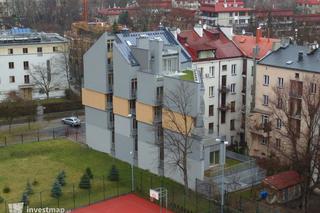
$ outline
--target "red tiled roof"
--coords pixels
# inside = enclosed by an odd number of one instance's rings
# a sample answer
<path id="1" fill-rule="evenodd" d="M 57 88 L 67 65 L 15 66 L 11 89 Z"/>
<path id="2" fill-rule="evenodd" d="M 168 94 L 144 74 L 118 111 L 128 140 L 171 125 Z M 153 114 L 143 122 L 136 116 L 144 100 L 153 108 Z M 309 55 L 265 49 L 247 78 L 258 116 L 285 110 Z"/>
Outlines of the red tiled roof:
<path id="1" fill-rule="evenodd" d="M 274 187 L 279 190 L 285 189 L 289 187 L 293 186 L 302 182 L 303 179 L 302 178 L 296 171 L 285 171 L 287 172 L 282 172 L 272 176 L 266 177 L 263 181 L 263 183 L 272 187 Z"/>
<path id="2" fill-rule="evenodd" d="M 294 15 L 294 11 L 290 9 L 272 9 L 271 14 L 271 16 L 275 16 L 279 17 L 284 16 L 292 16 Z M 270 11 L 255 10 L 254 12 L 256 17 L 267 17 L 269 12 Z"/>
<path id="3" fill-rule="evenodd" d="M 320 5 L 320 1 L 318 0 L 296 0 L 296 3 L 301 4 L 316 5 Z"/>
<path id="4" fill-rule="evenodd" d="M 251 8 L 245 8 L 240 5 L 239 4 L 236 8 L 232 3 L 232 5 L 228 5 L 226 8 L 224 5 L 224 3 L 218 3 L 214 4 L 201 4 L 200 9 L 200 11 L 209 12 L 223 13 L 224 12 L 248 12 L 252 10 Z"/>
<path id="5" fill-rule="evenodd" d="M 258 43 L 256 43 L 256 37 L 254 36 L 239 35 L 235 35 L 234 37 L 233 35 L 233 40 L 238 47 L 243 53 L 244 55 L 248 57 L 253 58 L 253 48 L 255 48 L 257 44 L 259 48 L 259 51 L 258 56 L 255 57 L 258 59 L 260 59 L 265 56 L 268 52 L 272 50 L 273 43 L 277 41 L 281 41 L 279 39 L 263 38 L 263 37 L 259 39 Z"/>
<path id="6" fill-rule="evenodd" d="M 140 2 L 140 7 L 148 7 L 155 8 L 170 9 L 172 6 L 172 1 L 170 0 L 148 0 L 146 1 Z"/>
<path id="7" fill-rule="evenodd" d="M 182 44 L 191 56 L 193 61 L 199 61 L 212 60 L 212 58 L 202 59 L 198 59 L 198 52 L 208 50 L 215 50 L 215 59 L 231 58 L 243 56 L 241 52 L 232 41 L 227 38 L 225 34 L 220 31 L 220 30 L 216 28 L 211 30 L 203 30 L 203 36 L 201 37 L 193 30 L 184 31 L 179 34 L 178 37 L 179 42 Z"/>
<path id="8" fill-rule="evenodd" d="M 183 8 L 172 8 L 171 13 L 178 15 L 187 16 L 194 16 L 197 11 L 196 10 L 192 10 Z"/>

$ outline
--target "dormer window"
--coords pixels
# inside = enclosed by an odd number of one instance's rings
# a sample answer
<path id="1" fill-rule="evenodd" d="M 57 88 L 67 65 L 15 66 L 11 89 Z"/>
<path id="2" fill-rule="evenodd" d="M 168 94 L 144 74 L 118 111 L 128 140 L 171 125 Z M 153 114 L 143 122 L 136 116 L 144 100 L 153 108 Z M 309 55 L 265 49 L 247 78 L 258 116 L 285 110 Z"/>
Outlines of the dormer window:
<path id="1" fill-rule="evenodd" d="M 210 58 L 214 58 L 215 56 L 215 50 L 205 50 L 203 51 L 199 51 L 198 54 L 198 58 L 201 59 Z"/>

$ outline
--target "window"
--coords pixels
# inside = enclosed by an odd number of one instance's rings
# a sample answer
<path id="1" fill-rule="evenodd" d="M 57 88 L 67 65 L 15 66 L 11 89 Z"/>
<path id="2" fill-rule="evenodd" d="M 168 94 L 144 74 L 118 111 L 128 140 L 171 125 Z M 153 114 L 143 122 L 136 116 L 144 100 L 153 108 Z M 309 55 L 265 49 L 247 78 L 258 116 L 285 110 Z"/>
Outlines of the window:
<path id="1" fill-rule="evenodd" d="M 233 16 L 233 12 L 230 12 L 229 15 L 229 17 L 232 17 Z"/>
<path id="2" fill-rule="evenodd" d="M 278 81 L 278 88 L 283 88 L 284 82 L 283 78 L 280 78 L 279 76 Z"/>
<path id="3" fill-rule="evenodd" d="M 15 83 L 15 76 L 9 76 L 9 82 L 11 83 Z"/>
<path id="4" fill-rule="evenodd" d="M 210 66 L 209 69 L 209 75 L 210 77 L 214 77 L 215 75 L 215 67 L 214 66 Z"/>
<path id="5" fill-rule="evenodd" d="M 266 137 L 262 137 L 261 143 L 262 145 L 266 145 L 268 142 L 268 138 Z"/>
<path id="6" fill-rule="evenodd" d="M 231 83 L 230 89 L 231 93 L 235 93 L 236 85 L 234 82 L 232 85 Z"/>
<path id="7" fill-rule="evenodd" d="M 13 54 L 13 49 L 11 48 L 9 49 L 8 50 L 8 54 L 11 55 Z"/>
<path id="8" fill-rule="evenodd" d="M 268 75 L 264 75 L 264 79 L 263 84 L 264 86 L 268 86 L 269 84 L 269 76 Z"/>
<path id="9" fill-rule="evenodd" d="M 53 52 L 57 52 L 58 51 L 58 47 L 56 46 L 53 47 Z"/>
<path id="10" fill-rule="evenodd" d="M 251 76 L 255 75 L 254 74 L 254 66 L 251 66 Z"/>
<path id="11" fill-rule="evenodd" d="M 268 95 L 263 95 L 263 105 L 268 106 Z"/>
<path id="12" fill-rule="evenodd" d="M 277 104 L 277 108 L 280 109 L 284 108 L 283 107 L 283 102 L 282 98 L 278 98 Z"/>
<path id="13" fill-rule="evenodd" d="M 295 78 L 299 78 L 299 73 L 295 73 Z"/>
<path id="14" fill-rule="evenodd" d="M 203 67 L 201 67 L 200 70 L 200 74 L 203 79 Z"/>
<path id="15" fill-rule="evenodd" d="M 14 62 L 9 62 L 8 65 L 9 65 L 9 69 L 14 69 Z"/>
<path id="16" fill-rule="evenodd" d="M 281 146 L 281 139 L 277 138 L 276 139 L 276 145 L 275 143 L 276 148 L 280 148 Z"/>
<path id="17" fill-rule="evenodd" d="M 234 144 L 234 136 L 232 136 L 230 137 L 230 141 L 231 143 L 229 144 Z"/>
<path id="18" fill-rule="evenodd" d="M 24 70 L 29 70 L 29 62 L 28 61 L 25 61 L 23 62 Z"/>
<path id="19" fill-rule="evenodd" d="M 262 125 L 264 126 L 268 124 L 268 115 L 262 115 Z"/>
<path id="20" fill-rule="evenodd" d="M 111 59 L 110 56 L 107 60 L 108 65 L 111 65 Z"/>
<path id="21" fill-rule="evenodd" d="M 235 112 L 235 101 L 232 101 L 231 104 L 231 112 Z"/>
<path id="22" fill-rule="evenodd" d="M 210 162 L 211 166 L 213 164 L 218 164 L 219 162 L 219 151 L 212 151 L 214 152 L 210 152 Z"/>
<path id="23" fill-rule="evenodd" d="M 234 76 L 236 75 L 236 64 L 232 64 L 231 69 L 231 75 Z"/>
<path id="24" fill-rule="evenodd" d="M 277 129 L 281 129 L 282 125 L 282 120 L 278 118 L 276 120 L 277 124 L 276 125 Z"/>
<path id="25" fill-rule="evenodd" d="M 210 86 L 209 89 L 209 97 L 214 97 L 214 86 Z"/>
<path id="26" fill-rule="evenodd" d="M 30 82 L 30 80 L 29 75 L 24 75 L 24 82 L 25 84 L 29 84 Z"/>
<path id="27" fill-rule="evenodd" d="M 28 48 L 23 48 L 23 54 L 27 54 L 28 52 Z"/>
<path id="28" fill-rule="evenodd" d="M 214 131 L 214 123 L 210 123 L 208 124 L 209 134 L 212 134 Z"/>
<path id="29" fill-rule="evenodd" d="M 315 83 L 311 83 L 310 86 L 310 93 L 315 94 L 317 90 L 317 85 Z"/>
<path id="30" fill-rule="evenodd" d="M 224 124 L 226 119 L 226 115 L 225 111 L 221 111 L 221 124 Z"/>
<path id="31" fill-rule="evenodd" d="M 232 119 L 230 121 L 230 130 L 235 130 L 235 121 L 236 120 Z"/>
<path id="32" fill-rule="evenodd" d="M 107 40 L 107 50 L 108 52 L 112 52 L 113 48 L 113 40 Z"/>
<path id="33" fill-rule="evenodd" d="M 229 21 L 229 24 L 233 24 L 233 20 L 231 18 Z"/>
<path id="34" fill-rule="evenodd" d="M 227 65 L 222 65 L 222 71 L 226 71 L 227 69 Z"/>
<path id="35" fill-rule="evenodd" d="M 37 53 L 42 53 L 42 47 L 38 47 L 37 49 Z"/>
<path id="36" fill-rule="evenodd" d="M 214 116 L 214 105 L 209 105 L 209 116 Z"/>

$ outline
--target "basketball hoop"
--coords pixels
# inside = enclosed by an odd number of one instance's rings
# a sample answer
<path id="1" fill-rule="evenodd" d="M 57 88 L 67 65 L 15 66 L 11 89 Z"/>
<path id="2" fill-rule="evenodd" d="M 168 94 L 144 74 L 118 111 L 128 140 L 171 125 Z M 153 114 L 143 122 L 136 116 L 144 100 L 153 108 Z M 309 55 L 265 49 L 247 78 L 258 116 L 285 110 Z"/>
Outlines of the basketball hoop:
<path id="1" fill-rule="evenodd" d="M 151 189 L 149 191 L 150 201 L 152 202 L 155 200 L 153 199 L 158 200 L 159 200 L 160 209 L 160 213 L 162 213 L 163 203 L 164 201 L 165 203 L 165 212 L 167 212 L 167 201 L 168 193 L 167 189 L 166 189 L 163 187 L 157 187 L 159 188 Z"/>

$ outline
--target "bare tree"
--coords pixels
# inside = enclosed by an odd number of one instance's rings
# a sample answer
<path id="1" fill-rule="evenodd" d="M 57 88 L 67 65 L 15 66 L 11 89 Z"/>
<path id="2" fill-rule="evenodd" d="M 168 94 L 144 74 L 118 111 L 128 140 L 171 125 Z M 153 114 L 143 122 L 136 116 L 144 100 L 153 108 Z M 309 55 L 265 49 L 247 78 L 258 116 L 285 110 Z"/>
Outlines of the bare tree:
<path id="1" fill-rule="evenodd" d="M 164 147 L 167 163 L 171 165 L 174 170 L 178 169 L 182 173 L 183 177 L 184 184 L 186 195 L 188 192 L 188 161 L 187 163 L 188 156 L 191 152 L 192 145 L 194 141 L 191 135 L 194 125 L 194 119 L 190 117 L 192 106 L 192 97 L 194 93 L 191 87 L 186 82 L 182 82 L 177 85 L 176 89 L 172 91 L 168 91 L 164 96 L 164 116 L 163 114 L 165 127 L 163 132 L 164 136 Z"/>
<path id="2" fill-rule="evenodd" d="M 270 108 L 272 112 L 269 119 L 264 128 L 268 128 L 268 143 L 270 154 L 275 155 L 291 168 L 295 170 L 303 177 L 302 190 L 302 205 L 304 212 L 308 212 L 308 203 L 311 193 L 315 188 L 320 186 L 320 178 L 317 174 L 320 167 L 320 107 L 320 92 L 319 88 L 320 82 L 320 77 L 314 76 L 311 78 L 306 76 L 302 81 L 292 80 L 283 87 L 276 87 L 273 89 L 274 97 L 270 102 Z"/>
<path id="3" fill-rule="evenodd" d="M 46 94 L 46 98 L 49 99 L 50 96 L 50 92 L 61 85 L 64 81 L 64 75 L 60 75 L 62 74 L 56 69 L 52 69 L 51 62 L 49 59 L 46 64 L 34 65 L 31 67 L 33 68 L 28 71 L 37 87 Z"/>
<path id="4" fill-rule="evenodd" d="M 58 67 L 57 68 L 60 72 L 65 74 L 67 80 L 68 86 L 69 91 L 71 88 L 71 84 L 70 67 L 70 62 L 69 58 L 70 54 L 70 49 L 67 43 L 63 46 L 63 50 L 60 55 L 55 58 L 55 63 L 56 63 Z"/>

